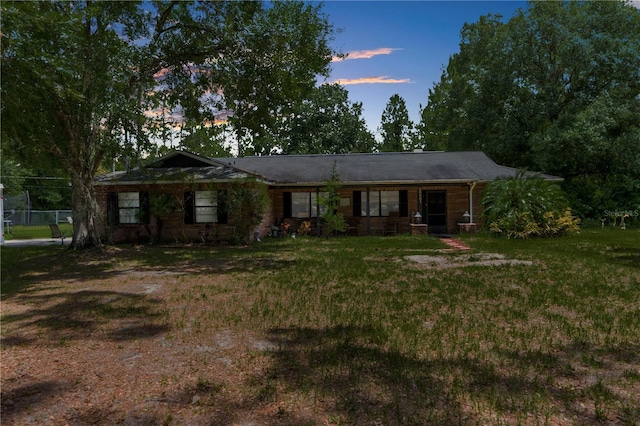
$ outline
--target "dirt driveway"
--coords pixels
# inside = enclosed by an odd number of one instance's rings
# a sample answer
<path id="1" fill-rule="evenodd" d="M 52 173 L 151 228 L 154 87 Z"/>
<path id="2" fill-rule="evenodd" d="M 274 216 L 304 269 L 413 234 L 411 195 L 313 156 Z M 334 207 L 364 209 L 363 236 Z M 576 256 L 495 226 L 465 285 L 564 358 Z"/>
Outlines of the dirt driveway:
<path id="1" fill-rule="evenodd" d="M 281 418 L 281 409 L 274 403 L 247 392 L 247 385 L 260 380 L 268 366 L 266 353 L 275 347 L 276 343 L 234 329 L 233 324 L 212 333 L 204 331 L 196 319 L 208 314 L 214 317 L 227 297 L 233 297 L 235 284 L 224 271 L 226 265 L 217 262 L 202 262 L 194 268 L 214 273 L 197 273 L 192 265 L 181 270 L 179 265 L 171 271 L 130 269 L 126 266 L 105 267 L 97 260 L 95 279 L 86 280 L 71 273 L 57 278 L 42 272 L 33 272 L 37 286 L 3 301 L 2 364 L 2 425 L 58 425 L 113 424 L 138 425 L 181 424 L 271 424 Z M 217 300 L 207 299 L 202 287 L 218 288 Z"/>

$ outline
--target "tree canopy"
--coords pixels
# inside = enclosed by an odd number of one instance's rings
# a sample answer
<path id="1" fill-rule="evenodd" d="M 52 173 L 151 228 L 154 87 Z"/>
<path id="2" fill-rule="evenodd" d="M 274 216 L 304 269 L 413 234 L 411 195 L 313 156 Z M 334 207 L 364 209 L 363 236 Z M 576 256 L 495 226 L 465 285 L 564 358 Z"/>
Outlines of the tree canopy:
<path id="1" fill-rule="evenodd" d="M 640 93 L 640 10 L 623 2 L 564 2 L 530 2 L 526 10 L 520 10 L 505 24 L 499 16 L 485 15 L 478 22 L 464 26 L 461 33 L 460 52 L 452 56 L 440 80 L 429 94 L 429 101 L 422 113 L 421 125 L 430 131 L 423 133 L 424 145 L 443 146 L 448 150 L 482 150 L 499 163 L 515 167 L 536 169 L 564 177 L 566 190 L 577 211 L 583 215 L 596 215 L 606 205 L 621 208 L 636 208 L 640 202 Z"/>
<path id="2" fill-rule="evenodd" d="M 102 225 L 93 187 L 93 179 L 103 159 L 124 156 L 136 157 L 149 148 L 167 111 L 178 111 L 184 122 L 206 127 L 222 112 L 233 111 L 230 122 L 240 141 L 239 151 L 261 153 L 268 151 L 256 136 L 269 132 L 274 121 L 293 100 L 303 97 L 314 88 L 317 75 L 327 75 L 332 52 L 328 45 L 333 29 L 318 7 L 294 0 L 270 3 L 223 1 L 161 1 L 152 2 L 8 2 L 2 2 L 2 141 L 27 159 L 53 155 L 70 175 L 73 189 L 74 248 L 100 245 L 98 228 Z"/>
<path id="3" fill-rule="evenodd" d="M 405 100 L 399 94 L 393 94 L 389 100 L 382 114 L 381 120 L 380 133 L 382 137 L 382 142 L 380 150 L 383 152 L 400 152 L 411 149 L 412 134 L 413 126 L 408 113 Z"/>
<path id="4" fill-rule="evenodd" d="M 325 154 L 363 152 L 372 152 L 375 147 L 375 139 L 366 126 L 365 120 L 362 116 L 362 104 L 349 101 L 347 91 L 341 86 L 337 84 L 323 84 L 313 90 L 307 98 L 295 101 L 291 107 L 290 114 L 282 117 L 280 128 L 274 144 L 274 149 L 279 149 L 284 154 Z"/>

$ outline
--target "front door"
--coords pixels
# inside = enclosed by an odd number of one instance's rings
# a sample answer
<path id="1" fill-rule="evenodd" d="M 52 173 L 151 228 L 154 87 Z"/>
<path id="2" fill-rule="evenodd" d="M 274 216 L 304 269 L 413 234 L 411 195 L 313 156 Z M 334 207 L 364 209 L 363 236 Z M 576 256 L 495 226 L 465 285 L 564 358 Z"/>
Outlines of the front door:
<path id="1" fill-rule="evenodd" d="M 446 202 L 446 191 L 423 191 L 423 222 L 428 225 L 428 232 L 438 234 L 446 233 L 447 229 Z"/>

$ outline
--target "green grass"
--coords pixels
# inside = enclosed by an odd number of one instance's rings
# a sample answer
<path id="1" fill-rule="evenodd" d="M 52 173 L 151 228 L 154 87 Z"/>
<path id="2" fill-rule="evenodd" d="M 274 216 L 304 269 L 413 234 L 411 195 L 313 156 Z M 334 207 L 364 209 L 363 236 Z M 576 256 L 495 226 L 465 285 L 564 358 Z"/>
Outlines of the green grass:
<path id="1" fill-rule="evenodd" d="M 434 238 L 402 236 L 392 237 L 270 239 L 250 247 L 149 247 L 139 250 L 122 250 L 120 256 L 106 259 L 100 266 L 79 258 L 64 272 L 74 279 L 90 280 L 117 264 L 176 271 L 198 268 L 203 277 L 223 272 L 233 279 L 229 286 L 213 285 L 184 275 L 177 279 L 168 308 L 188 301 L 203 309 L 171 310 L 171 329 L 181 329 L 191 320 L 191 332 L 203 339 L 221 329 L 262 334 L 278 348 L 270 353 L 271 366 L 266 378 L 246 382 L 243 389 L 247 401 L 273 401 L 288 398 L 314 405 L 315 398 L 333 401 L 331 421 L 336 424 L 444 424 L 639 424 L 640 408 L 636 398 L 640 390 L 640 230 L 591 230 L 569 237 L 520 241 L 494 238 L 484 234 L 466 234 L 461 237 L 473 249 L 471 254 L 498 253 L 511 258 L 533 261 L 533 266 L 473 266 L 440 270 L 416 267 L 403 257 L 422 254 L 456 257 L 461 253 L 439 253 L 445 246 Z M 65 256 L 40 249 L 2 250 L 2 273 L 43 263 L 45 256 Z M 38 285 L 23 273 L 8 274 L 15 284 L 2 288 L 3 296 L 15 296 Z M 112 315 L 128 315 L 126 305 Z M 203 372 L 198 383 L 210 383 Z"/>
<path id="2" fill-rule="evenodd" d="M 22 239 L 32 239 L 51 238 L 51 231 L 48 225 L 42 225 L 30 226 L 19 225 L 10 227 L 10 231 L 9 233 L 5 227 L 5 240 Z M 71 237 L 73 232 L 72 224 L 62 223 L 58 225 L 60 230 L 66 237 Z"/>

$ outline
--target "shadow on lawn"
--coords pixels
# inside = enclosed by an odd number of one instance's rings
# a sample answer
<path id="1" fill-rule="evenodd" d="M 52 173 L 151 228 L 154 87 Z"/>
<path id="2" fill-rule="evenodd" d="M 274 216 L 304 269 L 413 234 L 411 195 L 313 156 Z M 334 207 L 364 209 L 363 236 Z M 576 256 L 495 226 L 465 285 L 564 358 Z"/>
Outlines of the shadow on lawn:
<path id="1" fill-rule="evenodd" d="M 630 421 L 640 415 L 633 399 L 608 389 L 605 381 L 610 371 L 620 367 L 612 365 L 621 359 L 636 366 L 640 364 L 639 347 L 599 349 L 584 343 L 570 344 L 551 355 L 534 351 L 524 354 L 507 351 L 496 353 L 503 361 L 514 368 L 497 368 L 495 362 L 469 357 L 423 361 L 380 347 L 376 330 L 353 327 L 337 327 L 325 330 L 291 328 L 271 330 L 270 339 L 281 348 L 273 353 L 274 363 L 266 375 L 252 378 L 259 400 L 264 404 L 280 400 L 280 394 L 290 392 L 314 397 L 327 404 L 318 410 L 348 424 L 438 424 L 481 423 L 488 420 L 483 416 L 492 413 L 510 421 L 523 416 L 542 420 L 560 411 L 579 424 L 594 425 L 609 421 Z M 587 356 L 594 356 L 609 360 L 594 368 L 574 369 Z M 285 411 L 281 413 L 281 419 L 269 424 L 296 424 L 305 420 Z M 461 400 L 480 408 L 480 413 L 461 405 Z M 637 389 L 638 383 L 628 385 L 627 390 Z M 593 378 L 602 377 L 602 381 Z"/>
<path id="2" fill-rule="evenodd" d="M 610 253 L 613 253 L 612 260 L 616 263 L 629 267 L 640 268 L 640 248 L 618 248 L 616 249 L 612 249 Z"/>
<path id="3" fill-rule="evenodd" d="M 65 391 L 71 387 L 70 383 L 64 382 L 48 381 L 38 382 L 38 383 L 21 386 L 7 390 L 8 386 L 3 386 L 1 391 L 0 404 L 3 419 L 8 422 L 12 420 L 14 415 L 25 410 L 36 410 L 41 404 L 45 404 L 47 399 L 60 393 Z"/>
<path id="4" fill-rule="evenodd" d="M 99 336 L 106 340 L 117 341 L 152 337 L 168 330 L 169 326 L 162 310 L 163 302 L 145 295 L 100 291 L 78 291 L 80 292 L 40 295 L 30 294 L 21 296 L 20 302 L 33 308 L 17 314 L 3 315 L 3 323 L 7 330 L 2 335 L 2 346 L 25 346 L 34 342 L 32 335 L 37 335 L 39 341 L 45 340 L 52 344 L 62 344 L 68 341 L 81 340 L 90 336 L 94 339 Z M 38 333 L 39 329 L 45 333 Z M 27 335 L 21 335 L 26 331 Z"/>
<path id="5" fill-rule="evenodd" d="M 461 423 L 463 416 L 459 403 L 451 393 L 432 364 L 414 359 L 393 351 L 386 351 L 374 343 L 377 339 L 375 330 L 352 327 L 337 327 L 324 330 L 291 328 L 271 330 L 270 339 L 282 348 L 273 353 L 275 363 L 265 378 L 256 378 L 255 382 L 264 384 L 259 394 L 263 400 L 277 399 L 275 393 L 280 386 L 284 386 L 284 392 L 307 392 L 322 401 L 330 401 L 328 406 L 322 407 L 329 416 L 349 424 L 436 424 Z"/>
<path id="6" fill-rule="evenodd" d="M 279 270 L 288 266 L 295 266 L 295 261 L 281 258 L 289 249 L 278 250 L 279 259 L 261 249 L 249 246 L 216 248 L 198 247 L 128 246 L 124 247 L 109 247 L 104 251 L 95 250 L 86 252 L 60 251 L 51 252 L 50 247 L 2 249 L 2 296 L 5 300 L 18 294 L 24 294 L 45 289 L 44 284 L 68 281 L 84 282 L 94 279 L 107 279 L 120 277 L 132 274 L 137 275 L 169 273 L 175 275 L 188 274 L 192 275 L 226 273 L 236 273 L 271 270 Z"/>

